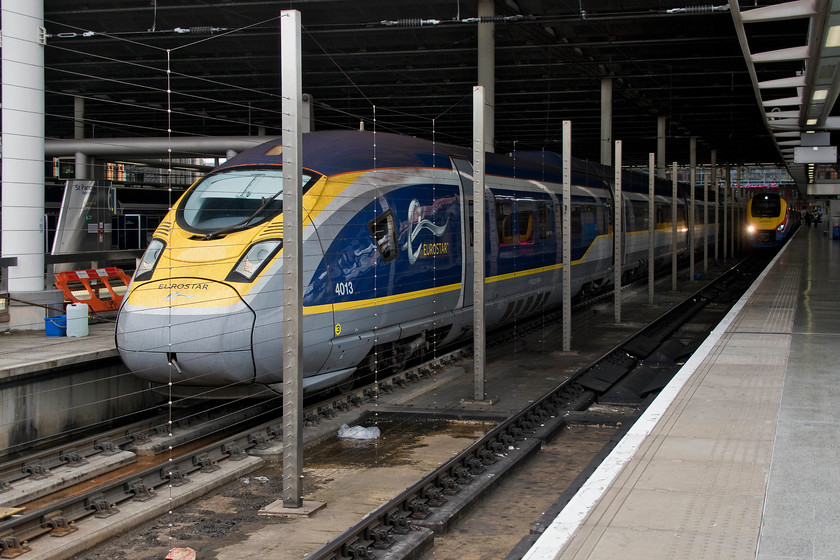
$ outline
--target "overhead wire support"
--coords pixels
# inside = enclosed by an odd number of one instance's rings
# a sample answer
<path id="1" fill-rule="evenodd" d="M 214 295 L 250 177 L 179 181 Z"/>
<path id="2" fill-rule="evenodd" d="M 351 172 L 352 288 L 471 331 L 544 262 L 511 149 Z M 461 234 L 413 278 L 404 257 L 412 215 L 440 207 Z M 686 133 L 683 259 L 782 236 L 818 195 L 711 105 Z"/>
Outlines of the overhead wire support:
<path id="1" fill-rule="evenodd" d="M 419 27 L 432 25 L 451 24 L 501 23 L 508 23 L 538 19 L 534 16 L 529 16 L 519 14 L 510 16 L 485 16 L 445 20 L 431 19 L 411 18 L 392 20 L 381 20 L 378 24 L 387 26 L 408 27 Z"/>

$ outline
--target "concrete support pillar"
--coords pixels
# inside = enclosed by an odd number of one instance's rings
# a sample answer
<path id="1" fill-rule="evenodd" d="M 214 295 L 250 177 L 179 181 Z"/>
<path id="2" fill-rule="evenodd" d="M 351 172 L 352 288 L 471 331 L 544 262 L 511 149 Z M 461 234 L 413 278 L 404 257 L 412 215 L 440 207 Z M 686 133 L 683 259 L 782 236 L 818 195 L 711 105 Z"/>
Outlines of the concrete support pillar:
<path id="1" fill-rule="evenodd" d="M 301 123 L 301 132 L 306 133 L 314 131 L 313 106 L 313 99 L 311 95 L 304 93 L 302 96 Z M 265 127 L 258 127 L 258 136 L 265 136 Z"/>
<path id="2" fill-rule="evenodd" d="M 79 140 L 84 139 L 84 120 L 85 98 L 77 96 L 74 99 L 74 139 Z M 86 154 L 82 152 L 75 152 L 74 178 L 79 179 L 90 179 L 90 174 L 89 165 L 90 163 Z"/>
<path id="3" fill-rule="evenodd" d="M 0 5 L 3 29 L 2 64 L 2 256 L 18 258 L 18 265 L 8 269 L 8 288 L 13 297 L 35 299 L 45 291 L 44 252 L 44 177 L 45 173 L 44 150 L 44 49 L 46 33 L 43 26 L 44 9 L 42 0 L 3 0 Z M 12 326 L 20 328 L 44 328 L 42 308 L 26 306 L 21 315 L 12 307 Z"/>
<path id="4" fill-rule="evenodd" d="M 729 259 L 729 178 L 731 174 L 728 164 L 724 169 L 724 173 L 726 176 L 723 181 L 723 260 Z"/>
<path id="5" fill-rule="evenodd" d="M 718 185 L 717 150 L 711 149 L 710 169 L 711 175 L 710 180 L 711 188 L 715 194 L 715 198 L 714 202 L 715 206 L 714 217 L 715 228 L 714 233 L 714 258 L 716 263 L 719 259 L 720 219 L 720 202 L 721 196 L 720 189 Z"/>
<path id="6" fill-rule="evenodd" d="M 495 40 L 494 36 L 495 22 L 478 23 L 477 39 L 478 45 L 478 85 L 484 88 L 486 105 L 485 114 L 485 151 L 495 153 L 495 121 L 494 117 L 495 99 Z M 495 16 L 494 0 L 478 0 L 478 16 L 490 18 Z"/>
<path id="7" fill-rule="evenodd" d="M 733 233 L 733 247 L 732 252 L 733 256 L 740 254 L 741 250 L 741 241 L 743 233 L 741 214 L 742 204 L 741 206 L 742 192 L 741 188 L 742 184 L 742 168 L 739 164 L 736 168 L 736 184 L 733 190 L 733 217 L 732 221 Z"/>
<path id="8" fill-rule="evenodd" d="M 83 97 L 76 96 L 74 99 L 74 139 L 84 139 L 84 115 L 85 101 Z"/>
<path id="9" fill-rule="evenodd" d="M 696 177 L 696 136 L 690 138 L 689 170 L 690 176 L 690 192 L 686 219 L 688 231 L 689 269 L 689 281 L 695 280 L 695 199 Z"/>
<path id="10" fill-rule="evenodd" d="M 602 165 L 608 166 L 612 166 L 612 79 L 604 77 L 601 81 L 601 132 L 600 141 L 601 149 L 600 154 L 601 158 L 600 161 Z"/>
<path id="11" fill-rule="evenodd" d="M 74 175 L 76 179 L 86 180 L 90 178 L 89 167 L 89 161 L 87 155 L 81 152 L 75 152 L 75 173 Z"/>
<path id="12" fill-rule="evenodd" d="M 666 176 L 666 152 L 666 117 L 660 116 L 657 120 L 657 177 L 664 180 Z"/>

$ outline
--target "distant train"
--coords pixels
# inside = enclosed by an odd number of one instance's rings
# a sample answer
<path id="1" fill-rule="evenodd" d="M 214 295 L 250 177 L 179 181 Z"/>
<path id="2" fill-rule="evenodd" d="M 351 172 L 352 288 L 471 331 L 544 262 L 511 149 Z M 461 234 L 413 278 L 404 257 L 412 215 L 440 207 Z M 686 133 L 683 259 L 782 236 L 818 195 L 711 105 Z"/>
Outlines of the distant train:
<path id="1" fill-rule="evenodd" d="M 789 207 L 786 201 L 777 193 L 756 194 L 748 201 L 746 216 L 746 227 L 749 243 L 754 248 L 773 248 L 781 246 L 800 225 L 801 213 Z"/>
<path id="2" fill-rule="evenodd" d="M 305 133 L 301 150 L 303 173 L 303 377 L 306 391 L 348 383 L 357 371 L 396 368 L 433 347 L 472 336 L 473 174 L 469 150 L 404 136 L 357 131 Z M 117 317 L 116 344 L 122 359 L 135 374 L 184 396 L 237 397 L 282 390 L 283 286 L 282 144 L 275 140 L 233 157 L 191 187 L 163 220 L 143 256 Z M 485 210 L 486 328 L 495 328 L 562 302 L 562 171 L 557 154 L 529 152 L 506 155 L 487 154 Z M 602 290 L 613 281 L 613 195 L 611 171 L 578 161 L 573 164 L 571 197 L 572 294 Z M 623 274 L 644 271 L 648 265 L 648 185 L 646 176 L 627 173 L 623 187 Z M 672 235 L 671 182 L 657 181 L 655 201 L 655 256 L 661 262 L 670 256 Z M 678 198 L 678 251 L 685 252 L 688 242 L 686 186 Z M 702 248 L 704 236 L 702 196 L 695 205 L 695 247 Z"/>

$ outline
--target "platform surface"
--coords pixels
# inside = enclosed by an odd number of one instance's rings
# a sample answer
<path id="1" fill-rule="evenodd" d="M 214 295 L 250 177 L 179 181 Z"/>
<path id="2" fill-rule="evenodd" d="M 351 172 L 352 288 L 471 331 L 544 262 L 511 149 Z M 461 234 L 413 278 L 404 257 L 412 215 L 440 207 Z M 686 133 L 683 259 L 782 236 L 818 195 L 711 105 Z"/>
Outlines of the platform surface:
<path id="1" fill-rule="evenodd" d="M 815 229 L 803 228 L 669 384 L 625 438 L 525 555 L 527 559 L 703 558 L 814 559 L 837 558 L 840 545 L 840 385 L 840 244 Z"/>
<path id="2" fill-rule="evenodd" d="M 118 356 L 114 335 L 115 323 L 103 321 L 89 324 L 89 334 L 83 337 L 47 336 L 44 330 L 25 330 L 0 332 L 0 381 L 28 374 L 39 373 L 52 368 L 87 362 L 98 359 Z"/>

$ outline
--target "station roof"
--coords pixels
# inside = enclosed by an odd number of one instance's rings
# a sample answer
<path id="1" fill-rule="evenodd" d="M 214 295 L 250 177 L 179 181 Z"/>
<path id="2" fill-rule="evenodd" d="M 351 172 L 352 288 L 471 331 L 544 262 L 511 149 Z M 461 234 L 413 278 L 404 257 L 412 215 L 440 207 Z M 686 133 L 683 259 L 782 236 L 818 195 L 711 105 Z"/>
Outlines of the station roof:
<path id="1" fill-rule="evenodd" d="M 74 99 L 84 98 L 85 137 L 158 137 L 183 136 L 279 135 L 281 131 L 280 48 L 280 10 L 295 9 L 301 11 L 303 91 L 313 97 L 314 130 L 359 127 L 416 136 L 468 147 L 472 139 L 472 88 L 478 81 L 477 0 L 425 0 L 421 2 L 370 0 L 317 0 L 277 2 L 273 0 L 45 0 L 46 56 L 46 138 L 74 138 Z M 688 164 L 689 137 L 696 136 L 698 163 L 707 163 L 714 147 L 719 165 L 785 165 L 802 189 L 806 181 L 806 166 L 793 163 L 793 148 L 802 130 L 831 130 L 837 117 L 837 48 L 824 46 L 840 0 L 742 0 L 699 6 L 692 0 L 495 0 L 495 151 L 530 150 L 562 151 L 562 121 L 572 121 L 573 156 L 600 160 L 601 79 L 612 78 L 612 138 L 622 142 L 624 165 L 647 165 L 648 154 L 656 151 L 657 117 L 666 116 L 666 161 Z M 823 100 L 813 101 L 817 89 L 827 90 Z"/>

